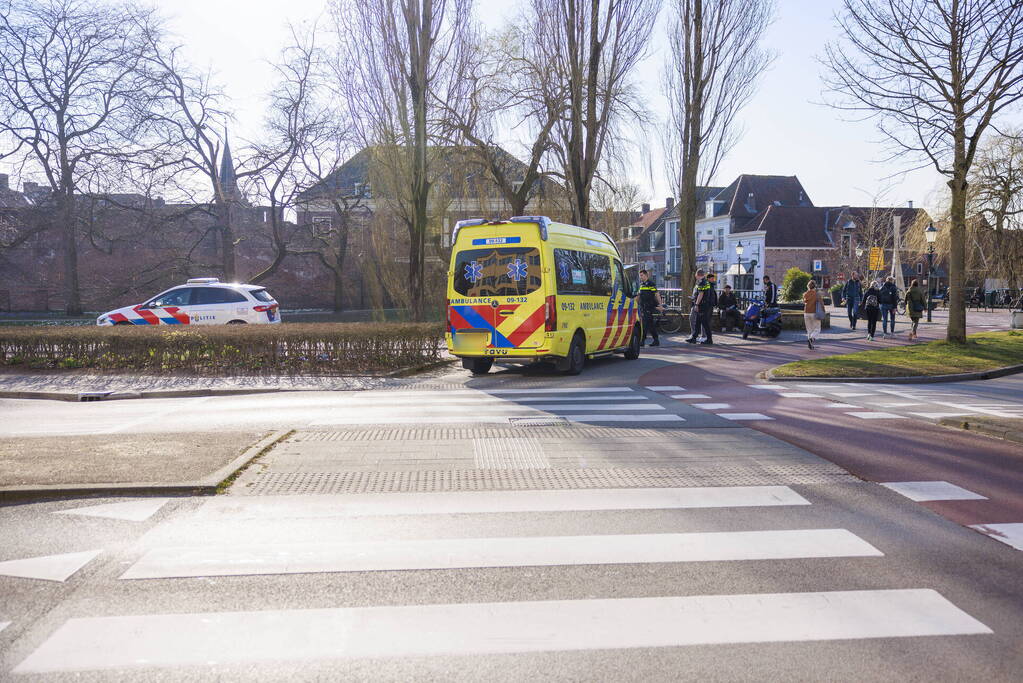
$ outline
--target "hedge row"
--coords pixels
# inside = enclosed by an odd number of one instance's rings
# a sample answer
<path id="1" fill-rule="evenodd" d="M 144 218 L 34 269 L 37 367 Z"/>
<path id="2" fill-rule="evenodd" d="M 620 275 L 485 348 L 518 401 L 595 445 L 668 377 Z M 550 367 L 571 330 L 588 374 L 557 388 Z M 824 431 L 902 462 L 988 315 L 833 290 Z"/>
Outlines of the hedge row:
<path id="1" fill-rule="evenodd" d="M 370 374 L 429 363 L 440 359 L 443 347 L 443 326 L 432 323 L 310 323 L 266 326 L 243 325 L 178 328 L 162 327 L 0 327 L 0 366 L 46 369 L 82 368 L 142 371 L 155 373 L 176 372 L 205 375 L 245 374 L 304 375 Z"/>

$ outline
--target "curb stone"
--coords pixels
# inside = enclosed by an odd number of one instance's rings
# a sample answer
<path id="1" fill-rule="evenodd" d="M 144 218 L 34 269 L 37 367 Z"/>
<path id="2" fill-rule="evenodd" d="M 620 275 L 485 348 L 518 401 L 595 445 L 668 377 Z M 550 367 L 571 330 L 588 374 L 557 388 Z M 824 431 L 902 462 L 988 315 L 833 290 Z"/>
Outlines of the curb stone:
<path id="1" fill-rule="evenodd" d="M 70 484 L 65 486 L 45 485 L 33 485 L 0 487 L 0 505 L 31 503 L 56 499 L 102 497 L 172 497 L 216 495 L 220 486 L 245 469 L 250 463 L 291 434 L 293 430 L 288 429 L 274 432 L 256 442 L 229 463 L 210 474 L 194 482 L 150 483 Z"/>
<path id="2" fill-rule="evenodd" d="M 997 378 L 1014 374 L 1023 373 L 1023 364 L 975 372 L 943 375 L 921 376 L 886 377 L 778 377 L 774 375 L 774 368 L 758 374 L 757 378 L 775 382 L 806 382 L 841 383 L 935 383 L 982 380 Z"/>
<path id="3" fill-rule="evenodd" d="M 959 418 L 944 418 L 939 421 L 939 425 L 977 433 L 1014 442 L 1023 443 L 1023 431 L 1019 431 L 1009 428 L 995 425 L 976 422 L 972 422 L 967 419 Z"/>

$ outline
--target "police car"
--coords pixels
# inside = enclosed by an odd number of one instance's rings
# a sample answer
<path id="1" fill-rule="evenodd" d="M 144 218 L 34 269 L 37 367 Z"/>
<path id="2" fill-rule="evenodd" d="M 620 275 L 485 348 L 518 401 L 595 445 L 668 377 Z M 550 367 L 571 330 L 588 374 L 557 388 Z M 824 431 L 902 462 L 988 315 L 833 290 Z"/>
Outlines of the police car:
<path id="1" fill-rule="evenodd" d="M 166 290 L 145 303 L 121 308 L 105 313 L 97 318 L 97 326 L 119 325 L 260 324 L 280 323 L 279 305 L 264 287 L 255 285 L 222 283 L 216 278 L 194 278 L 187 281 L 185 285 Z"/>

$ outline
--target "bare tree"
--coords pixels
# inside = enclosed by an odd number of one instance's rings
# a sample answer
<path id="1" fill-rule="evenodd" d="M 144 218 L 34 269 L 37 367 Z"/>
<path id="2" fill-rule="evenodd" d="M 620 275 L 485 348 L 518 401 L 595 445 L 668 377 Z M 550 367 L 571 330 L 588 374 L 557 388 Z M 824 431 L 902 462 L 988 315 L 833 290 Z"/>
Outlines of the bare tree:
<path id="1" fill-rule="evenodd" d="M 533 75 L 543 84 L 539 91 L 545 95 L 547 109 L 537 109 L 542 117 L 555 108 L 561 113 L 552 131 L 552 148 L 568 190 L 572 222 L 587 227 L 590 222 L 590 196 L 596 176 L 622 160 L 630 144 L 625 134 L 628 126 L 644 124 L 649 118 L 641 95 L 636 88 L 633 79 L 636 69 L 648 52 L 649 34 L 659 12 L 660 0 L 531 0 L 525 19 L 529 40 L 533 45 Z"/>
<path id="2" fill-rule="evenodd" d="M 125 159 L 138 151 L 136 145 L 147 119 L 147 90 L 140 68 L 144 47 L 140 37 L 152 18 L 130 5 L 76 0 L 6 0 L 0 3 L 0 133 L 14 140 L 16 145 L 3 156 L 15 159 L 45 179 L 56 211 L 63 264 L 64 303 L 67 314 L 82 313 L 78 266 L 79 219 L 76 210 L 76 196 L 83 178 L 115 158 Z"/>
<path id="3" fill-rule="evenodd" d="M 969 215 L 981 216 L 986 220 L 978 222 L 987 229 L 982 231 L 987 236 L 993 261 L 990 276 L 1007 279 L 1010 287 L 1017 287 L 1023 277 L 1023 255 L 1019 251 L 1020 238 L 1023 234 L 1023 138 L 1017 133 L 1010 132 L 990 139 L 979 151 L 970 177 L 967 203 Z"/>
<path id="4" fill-rule="evenodd" d="M 467 63 L 463 53 L 469 48 L 467 33 L 471 18 L 471 0 L 337 0 L 333 12 L 342 43 L 336 82 L 349 101 L 363 144 L 373 151 L 371 167 L 377 178 L 390 178 L 389 188 L 374 183 L 374 203 L 384 204 L 405 224 L 408 235 L 408 283 L 412 319 L 424 320 L 425 270 L 425 241 L 431 219 L 431 145 L 446 139 L 450 131 L 445 108 L 438 103 L 451 101 L 459 80 L 458 66 Z"/>
<path id="5" fill-rule="evenodd" d="M 1004 111 L 1023 99 L 1023 0 L 845 0 L 840 18 L 841 40 L 828 45 L 824 59 L 827 85 L 835 96 L 834 106 L 876 118 L 879 130 L 893 146 L 896 155 L 908 154 L 933 167 L 947 178 L 951 193 L 949 233 L 949 313 L 947 341 L 960 344 L 966 341 L 965 276 L 967 201 L 970 173 L 983 138 Z"/>
<path id="6" fill-rule="evenodd" d="M 670 115 L 666 144 L 669 173 L 677 190 L 679 213 L 679 243 L 681 247 L 681 283 L 691 283 L 695 272 L 696 247 L 695 224 L 699 207 L 698 186 L 710 184 L 722 160 L 738 141 L 741 131 L 736 124 L 736 116 L 754 94 L 758 80 L 775 57 L 761 46 L 765 29 L 773 19 L 775 8 L 773 0 L 671 0 L 668 34 L 671 51 L 663 79 Z"/>

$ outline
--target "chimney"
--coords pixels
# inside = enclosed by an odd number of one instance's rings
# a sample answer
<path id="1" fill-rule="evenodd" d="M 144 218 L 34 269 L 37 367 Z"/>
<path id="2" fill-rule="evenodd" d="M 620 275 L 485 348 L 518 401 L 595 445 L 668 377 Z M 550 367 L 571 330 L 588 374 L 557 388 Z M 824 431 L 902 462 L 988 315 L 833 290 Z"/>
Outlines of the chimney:
<path id="1" fill-rule="evenodd" d="M 667 197 L 665 201 L 665 206 L 667 211 L 669 211 L 674 207 L 675 201 L 673 197 Z"/>
<path id="2" fill-rule="evenodd" d="M 649 203 L 643 203 L 641 213 L 645 214 L 649 212 L 651 207 Z"/>
<path id="3" fill-rule="evenodd" d="M 9 190 L 9 178 L 8 174 L 0 174 L 0 191 L 5 191 Z"/>

